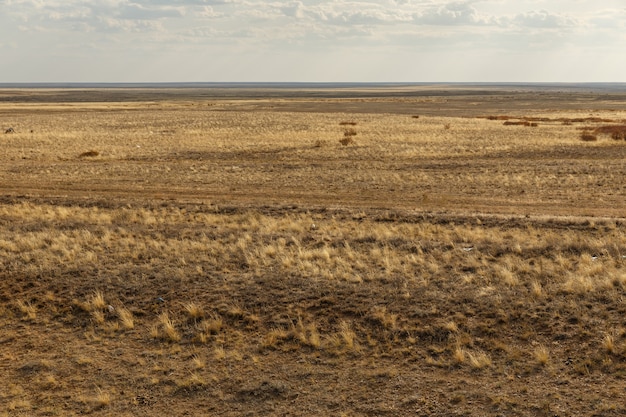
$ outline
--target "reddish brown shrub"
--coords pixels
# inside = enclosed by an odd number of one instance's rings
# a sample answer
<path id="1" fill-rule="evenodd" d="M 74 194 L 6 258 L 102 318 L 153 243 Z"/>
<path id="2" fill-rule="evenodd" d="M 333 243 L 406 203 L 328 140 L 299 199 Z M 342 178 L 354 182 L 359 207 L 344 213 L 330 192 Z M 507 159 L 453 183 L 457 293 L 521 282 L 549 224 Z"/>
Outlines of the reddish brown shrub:
<path id="1" fill-rule="evenodd" d="M 592 131 L 597 134 L 605 134 L 610 135 L 612 139 L 617 140 L 626 140 L 626 125 L 606 125 L 602 126 L 599 126 Z"/>
<path id="2" fill-rule="evenodd" d="M 592 134 L 591 132 L 585 132 L 581 133 L 581 140 L 588 142 L 597 141 L 597 136 Z"/>

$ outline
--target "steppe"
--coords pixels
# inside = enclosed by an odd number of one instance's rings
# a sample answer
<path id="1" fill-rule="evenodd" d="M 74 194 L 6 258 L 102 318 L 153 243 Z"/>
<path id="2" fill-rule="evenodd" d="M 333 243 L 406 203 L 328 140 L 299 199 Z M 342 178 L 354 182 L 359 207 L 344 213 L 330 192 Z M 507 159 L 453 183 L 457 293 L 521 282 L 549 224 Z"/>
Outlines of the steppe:
<path id="1" fill-rule="evenodd" d="M 208 87 L 1 88 L 0 98 L 0 416 L 284 415 L 391 416 L 621 416 L 626 414 L 626 90 L 592 85 L 216 85 Z"/>

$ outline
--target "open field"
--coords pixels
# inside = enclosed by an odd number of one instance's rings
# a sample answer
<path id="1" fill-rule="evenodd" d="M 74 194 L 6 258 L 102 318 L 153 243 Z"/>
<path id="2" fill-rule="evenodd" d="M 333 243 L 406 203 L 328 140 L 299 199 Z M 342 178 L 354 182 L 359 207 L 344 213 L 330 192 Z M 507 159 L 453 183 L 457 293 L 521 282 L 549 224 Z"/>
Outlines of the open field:
<path id="1" fill-rule="evenodd" d="M 626 385 L 626 140 L 620 136 L 626 121 L 626 95 L 576 91 L 396 87 L 387 89 L 338 91 L 213 90 L 0 90 L 0 416 L 67 415 L 346 415 L 624 416 L 623 392 Z"/>

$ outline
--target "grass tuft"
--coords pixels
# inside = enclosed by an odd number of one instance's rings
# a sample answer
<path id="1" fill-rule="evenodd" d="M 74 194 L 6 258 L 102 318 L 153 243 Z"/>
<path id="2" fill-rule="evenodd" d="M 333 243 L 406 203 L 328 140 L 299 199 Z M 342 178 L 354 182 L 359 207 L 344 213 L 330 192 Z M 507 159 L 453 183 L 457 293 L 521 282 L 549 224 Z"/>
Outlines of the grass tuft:
<path id="1" fill-rule="evenodd" d="M 602 342 L 602 346 L 605 352 L 609 354 L 614 354 L 616 351 L 616 344 L 614 336 L 610 334 L 606 334 Z"/>
<path id="2" fill-rule="evenodd" d="M 108 392 L 104 392 L 101 388 L 97 388 L 95 397 L 94 398 L 94 404 L 96 408 L 103 408 L 109 406 L 111 403 L 111 396 Z"/>
<path id="3" fill-rule="evenodd" d="M 174 322 L 170 318 L 168 313 L 164 312 L 159 317 L 159 322 L 163 331 L 163 338 L 171 342 L 179 342 L 182 338 L 180 334 L 176 328 Z"/>
<path id="4" fill-rule="evenodd" d="M 18 300 L 17 299 L 16 304 L 20 312 L 24 315 L 24 319 L 26 320 L 30 320 L 31 321 L 36 319 L 37 315 L 37 308 L 29 302 L 23 302 L 22 300 Z"/>
<path id="5" fill-rule="evenodd" d="M 91 311 L 104 309 L 107 305 L 104 296 L 100 291 L 97 291 L 92 294 L 90 298 L 89 297 L 88 305 Z"/>
<path id="6" fill-rule="evenodd" d="M 131 311 L 123 307 L 121 307 L 117 309 L 117 313 L 121 323 L 122 327 L 127 330 L 133 329 L 135 324 L 134 323 L 134 319 L 133 315 Z"/>
<path id="7" fill-rule="evenodd" d="M 190 302 L 183 305 L 186 312 L 190 319 L 196 320 L 201 318 L 204 317 L 204 312 L 202 306 L 199 305 L 193 302 Z"/>
<path id="8" fill-rule="evenodd" d="M 544 367 L 548 365 L 550 361 L 550 353 L 548 349 L 543 345 L 539 345 L 534 349 L 533 353 L 533 357 L 538 365 L 542 366 Z"/>

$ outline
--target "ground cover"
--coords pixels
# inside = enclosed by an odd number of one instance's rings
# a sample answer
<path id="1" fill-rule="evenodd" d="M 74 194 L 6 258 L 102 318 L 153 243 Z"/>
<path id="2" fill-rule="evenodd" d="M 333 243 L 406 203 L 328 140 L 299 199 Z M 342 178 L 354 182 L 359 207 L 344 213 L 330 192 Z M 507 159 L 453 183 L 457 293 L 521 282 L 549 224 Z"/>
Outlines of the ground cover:
<path id="1" fill-rule="evenodd" d="M 517 108 L 481 108 L 481 115 L 351 112 L 349 100 L 341 112 L 314 112 L 274 99 L 278 109 L 268 109 L 270 102 L 209 100 L 87 103 L 0 103 L 1 122 L 15 131 L 1 136 L 0 210 L 0 415 L 288 415 L 622 415 L 626 346 L 624 294 L 626 289 L 626 222 L 624 218 L 626 142 L 611 137 L 609 126 L 623 126 L 626 113 L 613 109 L 554 109 L 557 95 L 543 108 L 522 112 Z M 596 141 L 581 141 L 581 131 L 595 131 Z"/>

